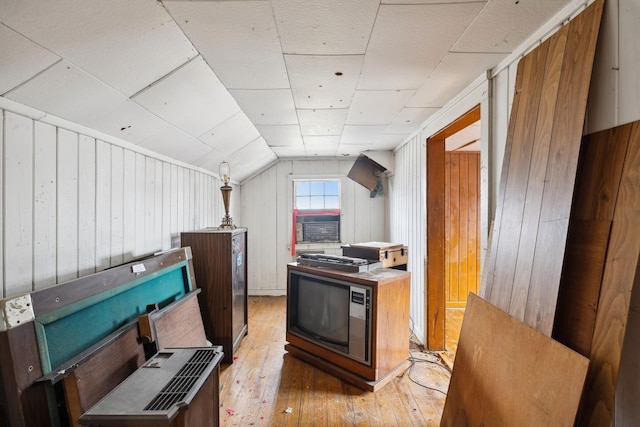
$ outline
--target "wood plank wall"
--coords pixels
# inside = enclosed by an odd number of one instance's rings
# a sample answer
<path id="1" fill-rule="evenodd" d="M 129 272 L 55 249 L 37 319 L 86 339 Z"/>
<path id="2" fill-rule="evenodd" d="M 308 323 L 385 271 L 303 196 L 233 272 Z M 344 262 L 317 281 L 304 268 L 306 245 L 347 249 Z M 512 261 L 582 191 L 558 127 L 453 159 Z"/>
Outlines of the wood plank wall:
<path id="1" fill-rule="evenodd" d="M 446 306 L 452 308 L 465 306 L 469 291 L 477 295 L 480 285 L 480 220 L 479 216 L 480 202 L 480 152 L 446 152 L 445 157 L 445 264 Z"/>
<path id="2" fill-rule="evenodd" d="M 516 81 L 516 91 L 509 128 L 497 208 L 482 294 L 488 300 L 498 307 L 547 335 L 551 335 L 558 293 L 576 170 L 594 54 L 604 0 L 598 0 L 520 61 Z"/>
<path id="3" fill-rule="evenodd" d="M 629 315 L 632 290 L 640 284 L 640 193 L 638 185 L 640 181 L 640 121 L 585 137 L 582 167 L 571 223 L 576 223 L 575 232 L 578 249 L 587 247 L 582 260 L 568 253 L 562 286 L 563 298 L 559 301 L 557 323 L 553 334 L 562 342 L 588 355 L 591 361 L 578 418 L 578 425 L 611 425 L 615 406 L 615 395 Z M 593 273 L 593 277 L 582 277 L 574 271 L 582 269 Z M 581 232 L 588 227 L 588 233 Z"/>
<path id="4" fill-rule="evenodd" d="M 153 156 L 124 143 L 120 145 L 5 109 L 0 111 L 0 147 L 4 149 L 3 160 L 0 164 L 0 187 L 2 191 L 0 263 L 4 266 L 4 276 L 0 278 L 0 298 L 32 291 L 96 272 L 143 255 L 178 246 L 180 232 L 219 224 L 223 214 L 218 181 L 213 175 Z"/>

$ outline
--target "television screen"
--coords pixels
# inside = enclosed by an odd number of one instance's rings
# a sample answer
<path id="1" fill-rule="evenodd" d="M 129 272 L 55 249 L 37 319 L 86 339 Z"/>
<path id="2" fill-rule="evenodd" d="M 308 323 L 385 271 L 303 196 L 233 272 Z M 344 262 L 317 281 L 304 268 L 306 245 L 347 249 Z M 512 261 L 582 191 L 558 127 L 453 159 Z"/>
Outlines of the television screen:
<path id="1" fill-rule="evenodd" d="M 300 276 L 298 285 L 297 318 L 297 326 L 305 332 L 324 340 L 335 344 L 348 345 L 349 334 L 348 330 L 349 318 L 349 299 L 350 287 L 334 285 Z"/>

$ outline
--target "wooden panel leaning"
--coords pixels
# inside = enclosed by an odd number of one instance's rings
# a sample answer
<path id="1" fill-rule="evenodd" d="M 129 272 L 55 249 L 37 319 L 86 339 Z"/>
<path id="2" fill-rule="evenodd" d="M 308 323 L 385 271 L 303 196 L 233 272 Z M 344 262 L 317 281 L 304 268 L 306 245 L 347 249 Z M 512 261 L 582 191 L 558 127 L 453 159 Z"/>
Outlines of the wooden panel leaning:
<path id="1" fill-rule="evenodd" d="M 506 427 L 572 426 L 575 419 L 588 366 L 588 359 L 535 330 L 475 295 L 470 294 L 464 319 L 448 392 L 441 420 L 441 427 L 481 426 Z"/>
<path id="2" fill-rule="evenodd" d="M 604 0 L 597 0 L 558 32 L 522 59 L 519 65 L 516 87 L 519 92 L 514 101 L 514 114 L 509 125 L 504 165 L 490 251 L 485 274 L 484 296 L 498 307 L 546 334 L 551 335 L 566 239 L 574 182 L 595 48 Z"/>

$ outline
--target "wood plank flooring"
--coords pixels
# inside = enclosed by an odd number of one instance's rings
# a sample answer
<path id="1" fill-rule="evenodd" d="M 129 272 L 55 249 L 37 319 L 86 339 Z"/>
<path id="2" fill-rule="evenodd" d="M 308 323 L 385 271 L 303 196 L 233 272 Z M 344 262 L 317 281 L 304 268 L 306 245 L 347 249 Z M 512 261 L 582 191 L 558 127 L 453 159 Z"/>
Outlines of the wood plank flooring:
<path id="1" fill-rule="evenodd" d="M 234 356 L 234 364 L 221 366 L 220 422 L 222 426 L 433 426 L 439 425 L 451 373 L 442 366 L 437 355 L 421 351 L 416 345 L 412 345 L 411 356 L 416 362 L 405 374 L 394 379 L 375 393 L 364 391 L 341 380 L 290 355 L 284 350 L 285 334 L 286 297 L 249 297 L 248 308 L 249 316 L 248 333 Z"/>

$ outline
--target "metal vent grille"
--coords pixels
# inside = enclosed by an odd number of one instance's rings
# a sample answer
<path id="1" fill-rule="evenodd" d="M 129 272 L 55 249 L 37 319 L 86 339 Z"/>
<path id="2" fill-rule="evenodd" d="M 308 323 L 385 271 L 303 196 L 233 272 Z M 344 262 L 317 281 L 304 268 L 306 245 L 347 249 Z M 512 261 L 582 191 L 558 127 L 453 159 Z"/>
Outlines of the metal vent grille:
<path id="1" fill-rule="evenodd" d="M 153 399 L 144 409 L 146 411 L 165 411 L 185 398 L 216 356 L 216 351 L 198 350 L 180 370 Z"/>
<path id="2" fill-rule="evenodd" d="M 316 242 L 336 242 L 340 240 L 339 231 L 339 222 L 335 221 L 322 221 L 318 222 L 311 222 L 303 223 L 303 241 Z"/>

